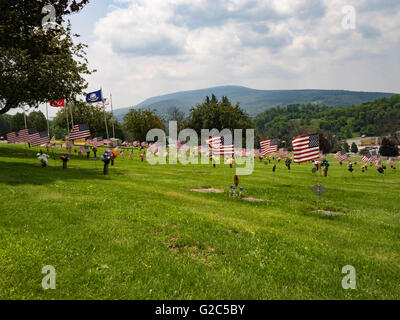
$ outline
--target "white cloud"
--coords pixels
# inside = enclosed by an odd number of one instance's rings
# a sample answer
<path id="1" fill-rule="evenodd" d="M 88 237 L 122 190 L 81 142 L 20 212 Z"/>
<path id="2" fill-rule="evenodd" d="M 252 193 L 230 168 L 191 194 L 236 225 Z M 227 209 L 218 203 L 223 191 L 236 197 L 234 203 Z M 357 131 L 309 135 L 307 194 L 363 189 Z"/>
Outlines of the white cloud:
<path id="1" fill-rule="evenodd" d="M 353 0 L 357 12 L 357 30 L 344 30 L 341 26 L 343 15 L 341 9 L 349 1 L 341 0 L 212 0 L 126 0 L 116 2 L 112 10 L 96 23 L 94 31 L 97 40 L 90 44 L 89 58 L 91 63 L 99 72 L 90 78 L 90 84 L 93 89 L 102 84 L 106 91 L 112 91 L 117 107 L 126 107 L 154 95 L 190 89 L 230 84 L 244 85 L 262 89 L 310 88 L 397 91 L 397 83 L 392 82 L 400 70 L 397 60 L 399 45 L 400 17 L 398 1 Z M 125 3 L 120 9 L 118 3 Z"/>

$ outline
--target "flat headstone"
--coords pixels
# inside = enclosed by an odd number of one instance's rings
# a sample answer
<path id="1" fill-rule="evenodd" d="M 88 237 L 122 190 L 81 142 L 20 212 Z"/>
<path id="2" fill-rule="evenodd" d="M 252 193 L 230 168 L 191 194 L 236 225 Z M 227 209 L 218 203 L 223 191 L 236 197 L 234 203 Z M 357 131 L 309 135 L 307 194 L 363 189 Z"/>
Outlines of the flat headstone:
<path id="1" fill-rule="evenodd" d="M 331 211 L 323 210 L 317 210 L 319 211 L 315 211 L 315 212 L 323 214 L 329 216 L 341 216 L 346 215 L 346 213 L 340 212 Z"/>
<path id="2" fill-rule="evenodd" d="M 224 190 L 212 188 L 206 188 L 202 189 L 191 189 L 190 191 L 194 192 L 205 193 L 224 193 Z"/>
<path id="3" fill-rule="evenodd" d="M 328 189 L 322 185 L 318 185 L 318 184 L 312 187 L 311 188 L 312 191 L 317 195 L 321 195 L 325 193 Z"/>
<path id="4" fill-rule="evenodd" d="M 251 197 L 246 197 L 248 198 L 243 198 L 244 201 L 253 202 L 264 202 L 267 200 L 253 198 Z"/>

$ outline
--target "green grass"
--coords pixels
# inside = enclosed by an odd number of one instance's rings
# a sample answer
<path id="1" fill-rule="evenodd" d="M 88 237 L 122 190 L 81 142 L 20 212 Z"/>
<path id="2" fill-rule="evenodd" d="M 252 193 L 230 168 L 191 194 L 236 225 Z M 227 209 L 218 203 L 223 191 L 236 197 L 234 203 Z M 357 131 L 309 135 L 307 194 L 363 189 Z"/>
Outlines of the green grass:
<path id="1" fill-rule="evenodd" d="M 133 160 L 119 158 L 107 177 L 102 174 L 102 163 L 73 157 L 67 170 L 62 171 L 61 160 L 50 160 L 48 168 L 41 168 L 35 157 L 37 149 L 26 153 L 22 147 L 0 145 L 0 299 L 400 299 L 400 216 L 399 209 L 400 173 L 389 169 L 385 176 L 386 184 L 374 167 L 363 174 L 358 164 L 353 175 L 332 160 L 328 177 L 321 180 L 329 191 L 321 197 L 321 209 L 341 211 L 347 215 L 330 217 L 316 212 L 316 198 L 310 189 L 317 181 L 310 164 L 293 165 L 290 172 L 280 163 L 274 178 L 271 166 L 257 161 L 254 175 L 240 178 L 240 185 L 245 187 L 245 195 L 268 200 L 262 203 L 253 203 L 228 199 L 227 194 L 204 194 L 192 192 L 191 188 L 226 188 L 233 183 L 233 170 L 223 164 L 214 169 L 210 165 L 152 165 L 140 162 L 138 151 Z M 342 266 L 353 265 L 357 272 L 357 290 L 342 290 Z M 45 265 L 55 266 L 57 273 L 57 290 L 43 290 L 41 284 L 44 275 L 40 272 Z"/>

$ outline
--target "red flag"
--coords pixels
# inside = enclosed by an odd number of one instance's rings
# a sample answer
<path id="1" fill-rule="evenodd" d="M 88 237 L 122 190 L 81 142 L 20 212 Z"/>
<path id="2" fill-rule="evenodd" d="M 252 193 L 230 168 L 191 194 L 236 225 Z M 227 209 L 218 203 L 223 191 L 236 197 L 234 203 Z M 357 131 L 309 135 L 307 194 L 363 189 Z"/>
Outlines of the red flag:
<path id="1" fill-rule="evenodd" d="M 65 99 L 61 99 L 61 100 L 50 101 L 50 106 L 53 107 L 65 107 Z"/>

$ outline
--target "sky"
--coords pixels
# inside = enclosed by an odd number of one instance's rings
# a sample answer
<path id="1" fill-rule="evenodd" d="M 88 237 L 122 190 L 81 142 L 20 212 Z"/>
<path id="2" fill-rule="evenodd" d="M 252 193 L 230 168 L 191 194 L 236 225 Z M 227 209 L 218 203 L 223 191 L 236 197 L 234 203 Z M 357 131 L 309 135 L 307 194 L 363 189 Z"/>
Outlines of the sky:
<path id="1" fill-rule="evenodd" d="M 92 0 L 80 13 L 70 17 L 73 31 L 81 35 L 79 41 L 88 44 L 89 67 L 98 70 L 95 74 L 88 77 L 88 92 L 98 90 L 101 86 L 106 96 L 112 93 L 114 109 L 133 106 L 148 98 L 168 93 L 226 85 L 240 85 L 256 89 L 337 89 L 365 91 L 399 92 L 400 14 L 400 1 L 396 0 Z M 56 112 L 51 109 L 50 117 Z"/>

